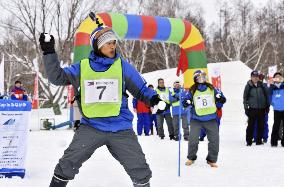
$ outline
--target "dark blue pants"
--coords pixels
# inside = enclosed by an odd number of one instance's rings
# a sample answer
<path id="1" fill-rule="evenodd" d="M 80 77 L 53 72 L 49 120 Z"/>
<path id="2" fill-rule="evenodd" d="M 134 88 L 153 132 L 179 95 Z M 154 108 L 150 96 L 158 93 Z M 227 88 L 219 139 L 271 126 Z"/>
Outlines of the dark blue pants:
<path id="1" fill-rule="evenodd" d="M 144 129 L 144 131 L 145 135 L 149 135 L 150 128 L 151 124 L 151 117 L 149 113 L 138 113 L 137 116 L 137 133 L 138 135 L 142 135 Z"/>

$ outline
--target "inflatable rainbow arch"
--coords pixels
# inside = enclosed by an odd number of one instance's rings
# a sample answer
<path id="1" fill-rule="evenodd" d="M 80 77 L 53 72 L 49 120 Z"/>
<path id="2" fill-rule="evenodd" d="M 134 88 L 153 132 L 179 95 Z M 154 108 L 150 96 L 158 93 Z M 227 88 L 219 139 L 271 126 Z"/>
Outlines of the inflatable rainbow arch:
<path id="1" fill-rule="evenodd" d="M 182 71 L 184 78 L 184 87 L 189 88 L 193 83 L 192 77 L 194 72 L 198 69 L 201 69 L 207 72 L 207 61 L 205 53 L 205 49 L 204 40 L 199 31 L 195 26 L 188 21 L 180 19 L 155 16 L 134 15 L 113 13 L 103 13 L 95 14 L 91 13 L 80 25 L 76 31 L 74 45 L 74 63 L 88 57 L 91 50 L 90 41 L 90 33 L 101 24 L 111 27 L 122 40 L 142 40 L 163 42 L 176 44 L 180 46 L 181 50 L 181 55 L 179 61 L 177 72 Z"/>

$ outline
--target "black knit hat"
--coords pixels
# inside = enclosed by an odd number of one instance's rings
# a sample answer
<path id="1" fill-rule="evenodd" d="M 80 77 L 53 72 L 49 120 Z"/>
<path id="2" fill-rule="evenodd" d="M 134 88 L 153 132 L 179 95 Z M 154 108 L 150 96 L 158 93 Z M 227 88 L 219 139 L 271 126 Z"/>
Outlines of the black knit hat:
<path id="1" fill-rule="evenodd" d="M 279 72 L 277 72 L 273 75 L 273 79 L 274 78 L 278 75 L 282 76 L 283 75 Z"/>
<path id="2" fill-rule="evenodd" d="M 21 84 L 21 81 L 17 80 L 16 82 L 15 80 L 15 84 Z"/>
<path id="3" fill-rule="evenodd" d="M 254 69 L 251 73 L 251 77 L 254 76 L 255 77 L 259 77 L 259 71 L 255 70 Z"/>

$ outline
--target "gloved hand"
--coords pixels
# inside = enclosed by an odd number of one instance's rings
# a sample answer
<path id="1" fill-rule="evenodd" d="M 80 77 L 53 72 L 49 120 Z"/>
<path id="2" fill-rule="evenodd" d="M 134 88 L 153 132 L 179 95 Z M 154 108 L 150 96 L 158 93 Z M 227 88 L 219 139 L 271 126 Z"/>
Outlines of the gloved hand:
<path id="1" fill-rule="evenodd" d="M 156 95 L 152 96 L 152 98 L 150 99 L 150 103 L 151 107 L 153 107 L 159 103 L 161 101 L 162 101 L 159 96 L 160 95 Z"/>
<path id="2" fill-rule="evenodd" d="M 221 97 L 223 96 L 219 93 L 215 95 L 216 101 L 217 102 L 224 104 L 226 101 L 227 100 L 223 97 Z"/>
<path id="3" fill-rule="evenodd" d="M 166 102 L 162 101 L 158 101 L 160 102 L 157 104 L 158 109 L 161 110 L 165 110 L 166 106 Z"/>
<path id="4" fill-rule="evenodd" d="M 159 98 L 159 95 L 154 95 L 151 99 L 150 101 L 151 105 L 153 108 L 152 112 L 153 114 L 158 113 L 162 113 L 169 108 L 170 105 L 168 104 L 164 101 Z"/>
<path id="5" fill-rule="evenodd" d="M 170 108 L 170 104 L 166 103 L 167 102 L 161 101 L 158 105 L 158 109 L 156 113 L 159 114 L 163 113 L 164 112 Z M 161 104 L 161 103 L 162 102 L 164 104 Z"/>
<path id="6" fill-rule="evenodd" d="M 163 101 L 160 101 L 156 106 L 155 104 L 152 110 L 152 114 L 160 114 L 164 112 L 165 110 L 169 109 L 170 105 Z"/>
<path id="7" fill-rule="evenodd" d="M 192 104 L 191 100 L 184 100 L 182 103 L 185 108 L 191 105 Z"/>
<path id="8" fill-rule="evenodd" d="M 169 94 L 159 94 L 159 97 L 161 100 L 165 100 L 163 101 L 170 99 L 166 96 Z"/>
<path id="9" fill-rule="evenodd" d="M 179 98 L 179 94 L 177 93 L 172 96 L 175 98 Z"/>
<path id="10" fill-rule="evenodd" d="M 179 101 L 179 94 L 174 94 L 173 97 L 177 100 L 175 101 Z"/>
<path id="11" fill-rule="evenodd" d="M 44 55 L 49 54 L 55 53 L 55 47 L 54 49 L 55 41 L 53 36 L 46 33 L 41 33 L 39 40 L 40 44 L 42 50 Z"/>
<path id="12" fill-rule="evenodd" d="M 217 94 L 216 95 L 215 97 L 218 99 L 221 98 L 221 94 L 219 93 Z"/>

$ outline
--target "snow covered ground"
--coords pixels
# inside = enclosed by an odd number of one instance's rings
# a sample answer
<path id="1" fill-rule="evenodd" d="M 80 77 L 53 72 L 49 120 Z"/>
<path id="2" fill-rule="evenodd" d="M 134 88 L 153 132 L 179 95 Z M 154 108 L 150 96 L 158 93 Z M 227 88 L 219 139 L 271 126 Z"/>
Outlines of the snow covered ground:
<path id="1" fill-rule="evenodd" d="M 185 166 L 187 151 L 187 142 L 182 141 L 181 148 L 181 177 L 177 177 L 178 165 L 178 142 L 171 141 L 167 138 L 161 141 L 157 136 L 144 137 L 146 136 L 138 137 L 153 173 L 153 177 L 151 180 L 151 187 L 229 187 L 243 187 L 252 186 L 265 187 L 269 186 L 278 187 L 283 187 L 284 148 L 280 147 L 272 148 L 267 144 L 260 146 L 245 147 L 245 137 L 246 119 L 243 114 L 242 105 L 242 94 L 244 86 L 250 75 L 250 69 L 239 62 L 229 62 L 231 63 L 209 64 L 209 72 L 211 66 L 221 65 L 223 89 L 228 101 L 224 109 L 224 115 L 220 130 L 220 141 L 219 168 L 213 169 L 207 165 L 205 160 L 207 152 L 207 141 L 199 143 L 198 159 L 195 164 L 189 167 Z M 26 177 L 23 179 L 16 178 L 10 179 L 0 179 L 0 187 L 43 187 L 48 186 L 53 173 L 53 170 L 58 160 L 62 155 L 72 138 L 73 134 L 73 130 L 35 131 L 29 132 L 27 157 L 26 158 Z M 102 147 L 96 151 L 92 157 L 83 165 L 79 173 L 74 180 L 69 183 L 68 187 L 106 187 L 110 186 L 121 187 L 132 187 L 131 181 L 120 164 L 112 157 L 106 148 Z M 169 86 L 178 78 L 174 77 L 176 69 L 171 69 L 145 74 L 145 79 L 156 86 L 156 80 L 160 77 L 165 78 L 166 84 Z M 33 112 L 32 117 L 32 129 L 36 129 L 38 125 L 38 118 L 45 118 L 48 112 Z M 64 111 L 62 116 L 55 119 L 57 121 L 65 121 L 68 113 Z M 270 115 L 270 130 L 273 121 Z"/>

